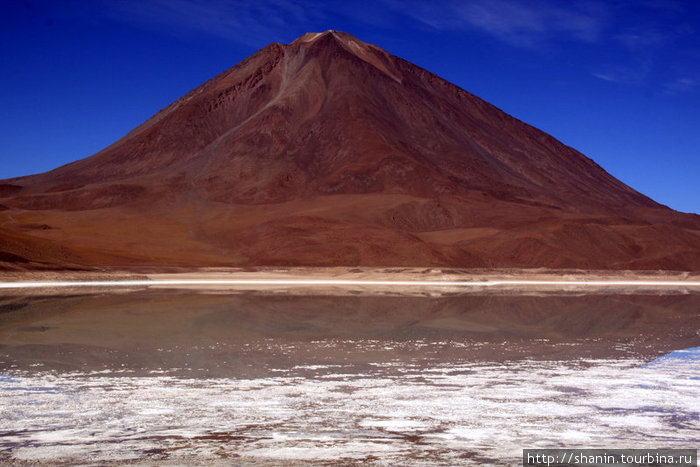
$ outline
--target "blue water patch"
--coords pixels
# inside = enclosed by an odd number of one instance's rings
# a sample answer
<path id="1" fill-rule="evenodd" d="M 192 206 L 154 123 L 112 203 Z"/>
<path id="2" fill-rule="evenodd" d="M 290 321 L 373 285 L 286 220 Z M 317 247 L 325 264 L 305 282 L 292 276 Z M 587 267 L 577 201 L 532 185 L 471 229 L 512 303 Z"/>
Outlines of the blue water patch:
<path id="1" fill-rule="evenodd" d="M 51 385 L 34 385 L 30 386 L 26 385 L 26 380 L 23 378 L 0 373 L 0 391 L 16 391 L 30 393 L 58 393 L 59 389 L 55 386 Z"/>
<path id="2" fill-rule="evenodd" d="M 645 365 L 645 368 L 664 369 L 668 369 L 674 371 L 681 371 L 695 373 L 694 375 L 689 375 L 692 379 L 696 379 L 700 378 L 700 347 L 693 347 L 674 351 L 660 357 Z"/>
<path id="3" fill-rule="evenodd" d="M 0 384 L 7 383 L 15 383 L 19 382 L 18 378 L 8 375 L 0 373 Z"/>

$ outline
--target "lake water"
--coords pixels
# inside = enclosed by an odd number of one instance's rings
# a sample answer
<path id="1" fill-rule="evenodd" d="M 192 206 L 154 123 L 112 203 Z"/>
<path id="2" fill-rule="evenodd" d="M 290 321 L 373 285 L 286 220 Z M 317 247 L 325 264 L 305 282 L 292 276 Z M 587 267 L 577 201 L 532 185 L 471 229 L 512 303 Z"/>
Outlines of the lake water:
<path id="1" fill-rule="evenodd" d="M 0 463 L 21 465 L 39 462 L 91 465 L 132 463 L 136 465 L 300 465 L 313 464 L 442 465 L 519 465 L 522 448 L 620 448 L 697 447 L 700 437 L 700 294 L 578 295 L 518 295 L 480 294 L 429 296 L 381 295 L 303 295 L 284 293 L 201 293 L 151 290 L 131 293 L 0 298 Z"/>

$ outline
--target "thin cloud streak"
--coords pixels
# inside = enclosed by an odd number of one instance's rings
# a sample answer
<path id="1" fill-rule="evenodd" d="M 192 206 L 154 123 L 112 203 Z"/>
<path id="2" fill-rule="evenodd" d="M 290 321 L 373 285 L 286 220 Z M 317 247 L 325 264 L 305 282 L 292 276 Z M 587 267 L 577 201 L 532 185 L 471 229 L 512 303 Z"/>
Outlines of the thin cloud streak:
<path id="1" fill-rule="evenodd" d="M 131 24 L 149 30 L 156 30 L 179 36 L 190 34 L 217 37 L 256 49 L 269 42 L 290 40 L 303 32 L 324 30 L 336 26 L 328 21 L 338 21 L 353 28 L 383 31 L 411 28 L 469 35 L 479 34 L 515 48 L 526 49 L 554 57 L 561 57 L 574 47 L 590 51 L 593 58 L 581 72 L 600 80 L 630 85 L 639 85 L 647 82 L 670 60 L 678 55 L 677 46 L 694 33 L 688 30 L 687 12 L 681 4 L 650 1 L 634 5 L 623 0 L 604 2 L 597 0 L 565 3 L 549 0 L 450 0 L 437 5 L 415 0 L 378 0 L 365 7 L 333 0 L 321 4 L 306 0 L 262 0 L 255 2 L 239 0 L 222 0 L 215 2 L 200 0 L 152 0 L 145 3 L 134 0 L 116 2 L 98 0 L 82 8 L 87 16 L 96 13 L 108 20 Z M 684 65 L 679 69 L 667 69 L 663 78 L 655 84 L 667 94 L 699 91 L 694 71 Z M 644 9 L 648 13 L 641 22 L 637 20 L 639 11 Z"/>
<path id="2" fill-rule="evenodd" d="M 101 0 L 98 4 L 104 15 L 113 20 L 134 24 L 145 28 L 169 30 L 174 33 L 195 32 L 212 35 L 238 42 L 256 46 L 283 31 L 305 24 L 324 24 L 330 18 L 340 15 L 353 22 L 364 25 L 381 25 L 395 28 L 402 27 L 406 18 L 431 29 L 461 31 L 480 31 L 516 47 L 535 47 L 545 41 L 562 37 L 582 42 L 594 43 L 600 40 L 608 11 L 596 3 L 582 4 L 586 7 L 560 7 L 546 1 L 528 2 L 521 0 L 487 0 L 453 1 L 436 6 L 415 0 L 379 0 L 371 5 L 372 15 L 363 14 L 362 10 L 342 2 L 313 3 L 307 0 L 296 2 L 285 0 L 264 0 L 253 2 L 238 0 L 222 0 L 215 2 L 200 0 L 152 0 L 146 3 L 133 0 L 114 2 Z"/>
<path id="3" fill-rule="evenodd" d="M 593 72 L 595 73 L 591 73 L 592 76 L 599 79 L 610 82 L 618 82 L 618 80 L 615 76 L 611 74 L 598 72 Z"/>
<path id="4" fill-rule="evenodd" d="M 199 0 L 153 0 L 145 3 L 133 0 L 104 3 L 106 15 L 115 20 L 135 24 L 142 27 L 168 30 L 176 34 L 181 34 L 183 30 L 190 32 L 211 35 L 258 48 L 261 43 L 279 36 L 280 32 L 290 29 L 296 24 L 321 21 L 324 17 L 320 10 L 305 7 L 301 3 L 284 0 L 269 0 L 257 2 L 249 2 L 238 0 L 225 0 L 214 2 Z"/>
<path id="5" fill-rule="evenodd" d="M 664 93 L 668 95 L 677 95 L 686 93 L 695 92 L 700 88 L 700 83 L 696 80 L 691 78 L 683 77 L 684 78 L 679 78 L 664 85 Z"/>
<path id="6" fill-rule="evenodd" d="M 403 14 L 424 25 L 437 30 L 469 30 L 478 31 L 492 36 L 510 45 L 518 47 L 536 47 L 553 38 L 564 38 L 587 43 L 594 43 L 600 40 L 607 21 L 608 11 L 602 4 L 584 4 L 584 8 L 578 7 L 565 8 L 548 2 L 527 2 L 520 0 L 487 0 L 455 1 L 442 5 L 438 8 L 419 2 L 403 2 L 399 4 L 392 0 L 387 0 L 384 4 L 395 9 L 400 8 Z"/>

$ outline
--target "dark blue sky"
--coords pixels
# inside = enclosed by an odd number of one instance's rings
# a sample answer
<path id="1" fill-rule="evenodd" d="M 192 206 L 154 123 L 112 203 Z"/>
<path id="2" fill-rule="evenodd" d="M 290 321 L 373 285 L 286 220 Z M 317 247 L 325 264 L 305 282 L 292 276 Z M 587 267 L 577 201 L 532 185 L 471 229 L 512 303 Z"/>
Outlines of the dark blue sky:
<path id="1" fill-rule="evenodd" d="M 290 42 L 303 33 L 335 29 L 346 31 L 432 71 L 585 153 L 622 181 L 662 203 L 682 211 L 700 213 L 700 1 L 647 0 L 634 1 L 478 0 L 430 2 L 411 0 L 335 1 L 322 2 L 275 0 L 248 1 L 154 0 L 89 0 L 34 1 L 11 0 L 0 5 L 0 43 L 2 47 L 0 82 L 0 179 L 41 172 L 94 153 L 118 139 L 177 98 L 271 42 Z"/>

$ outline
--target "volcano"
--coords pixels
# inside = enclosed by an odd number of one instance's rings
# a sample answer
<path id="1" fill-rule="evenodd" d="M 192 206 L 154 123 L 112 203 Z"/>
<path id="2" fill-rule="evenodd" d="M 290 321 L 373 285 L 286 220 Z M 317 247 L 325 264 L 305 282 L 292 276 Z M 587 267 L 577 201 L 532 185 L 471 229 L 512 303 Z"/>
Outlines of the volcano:
<path id="1" fill-rule="evenodd" d="M 63 266 L 417 266 L 700 270 L 700 216 L 674 212 L 620 182 L 586 156 L 438 76 L 344 32 L 307 33 L 289 44 L 273 43 L 185 95 L 109 147 L 92 156 L 45 173 L 0 181 L 0 259 L 6 267 Z"/>

